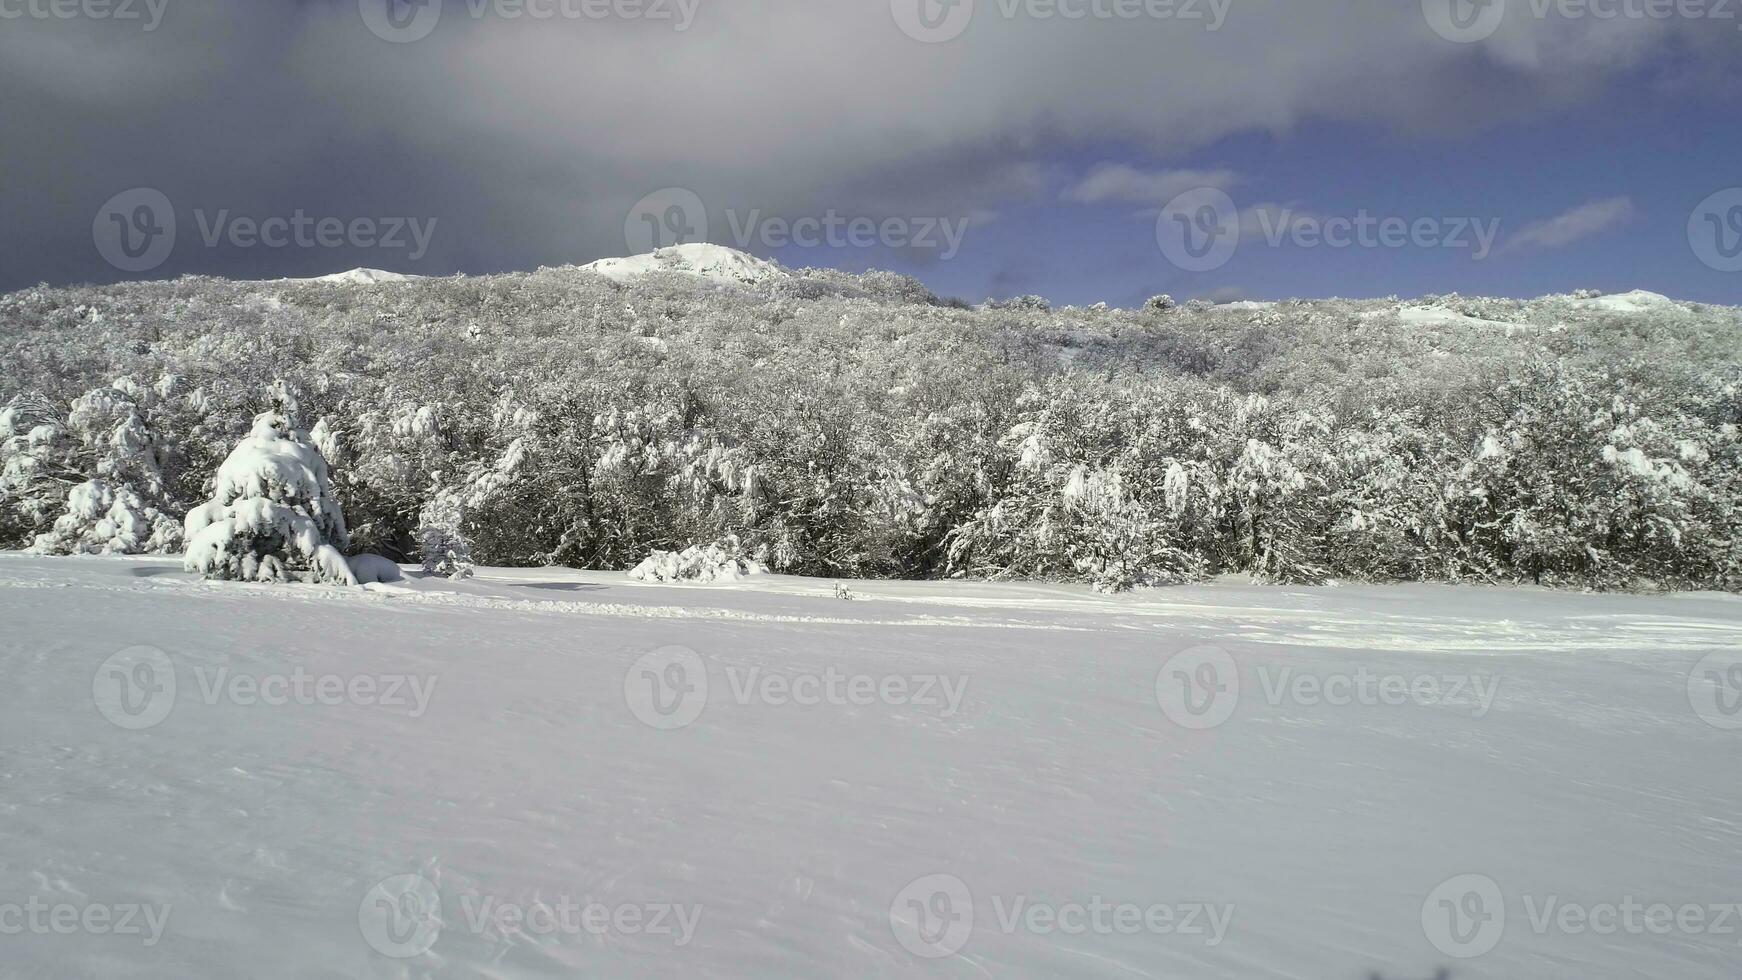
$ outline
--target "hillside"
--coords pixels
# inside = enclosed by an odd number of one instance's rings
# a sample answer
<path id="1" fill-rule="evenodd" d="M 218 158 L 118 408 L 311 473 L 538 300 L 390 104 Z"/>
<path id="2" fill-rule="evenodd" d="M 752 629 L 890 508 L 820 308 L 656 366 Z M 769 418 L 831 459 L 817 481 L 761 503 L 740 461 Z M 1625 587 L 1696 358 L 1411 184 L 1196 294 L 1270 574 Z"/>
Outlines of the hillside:
<path id="1" fill-rule="evenodd" d="M 1734 587 L 1741 577 L 1742 309 L 1681 303 L 1648 293 L 1503 299 L 1444 296 L 1176 305 L 1162 297 L 1140 310 L 1051 306 L 1034 297 L 973 305 L 937 298 L 906 276 L 791 270 L 712 246 L 667 250 L 600 270 L 573 266 L 496 276 L 412 280 L 249 283 L 207 279 L 24 291 L 0 298 L 0 404 L 7 404 L 0 543 L 27 546 L 66 510 L 69 487 L 132 466 L 142 501 L 172 517 L 205 497 L 205 481 L 257 413 L 284 401 L 299 425 L 326 433 L 339 492 L 362 549 L 415 560 L 422 518 L 433 504 L 456 514 L 482 561 L 629 568 L 653 551 L 734 539 L 752 558 L 780 571 L 848 577 L 1014 577 L 1083 580 L 1114 589 L 1236 572 L 1268 581 L 1391 580 L 1523 581 L 1609 588 Z M 124 464 L 113 433 L 132 419 Z"/>

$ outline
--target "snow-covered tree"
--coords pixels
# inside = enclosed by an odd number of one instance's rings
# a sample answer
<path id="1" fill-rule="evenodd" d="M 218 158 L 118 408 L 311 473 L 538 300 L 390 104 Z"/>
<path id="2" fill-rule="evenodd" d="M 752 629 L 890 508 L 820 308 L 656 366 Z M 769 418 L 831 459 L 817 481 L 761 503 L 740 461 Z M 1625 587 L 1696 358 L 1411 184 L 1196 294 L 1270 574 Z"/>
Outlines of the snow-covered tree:
<path id="1" fill-rule="evenodd" d="M 37 553 L 58 555 L 81 554 L 166 554 L 178 550 L 182 540 L 182 525 L 149 504 L 132 488 L 124 484 L 116 485 L 102 479 L 95 479 L 76 486 L 69 492 L 65 510 L 49 531 L 36 536 L 30 550 Z"/>
<path id="2" fill-rule="evenodd" d="M 354 585 L 355 580 L 340 549 L 348 546 L 348 535 L 342 510 L 334 495 L 326 462 L 307 435 L 292 428 L 286 416 L 272 411 L 258 416 L 248 437 L 231 452 L 214 477 L 212 500 L 188 513 L 186 520 L 186 567 L 209 578 L 252 581 L 302 581 Z"/>
<path id="3" fill-rule="evenodd" d="M 1742 585 L 1742 308 L 1579 294 L 1523 300 L 1444 296 L 1213 306 L 1197 300 L 1129 309 L 1063 306 L 1029 298 L 977 307 L 936 297 L 906 278 L 813 269 L 764 284 L 720 285 L 668 274 L 619 283 L 568 268 L 510 275 L 423 280 L 400 287 L 236 283 L 198 277 L 114 287 L 33 288 L 0 297 L 0 548 L 22 548 L 47 535 L 54 551 L 169 546 L 143 508 L 183 514 L 270 402 L 326 459 L 353 543 L 397 562 L 479 563 L 630 568 L 653 551 L 679 551 L 736 535 L 746 556 L 780 571 L 831 577 L 1021 576 L 1118 585 L 1238 572 L 1273 581 L 1468 579 L 1609 588 Z M 179 377 L 166 388 L 132 379 Z"/>
<path id="4" fill-rule="evenodd" d="M 74 401 L 67 422 L 79 469 L 93 478 L 69 489 L 63 511 L 49 531 L 36 536 L 29 550 L 42 554 L 110 554 L 171 553 L 181 548 L 181 523 L 164 512 L 169 506 L 161 459 L 162 440 L 153 432 L 147 418 L 154 407 L 176 389 L 176 379 L 167 376 L 154 386 L 144 386 L 127 377 L 91 391 Z"/>
<path id="5" fill-rule="evenodd" d="M 72 443 L 50 400 L 38 392 L 13 396 L 0 411 L 0 546 L 21 547 L 29 544 L 63 511 L 69 488 L 78 484 L 84 476 L 77 463 Z"/>
<path id="6" fill-rule="evenodd" d="M 421 512 L 418 530 L 423 566 L 427 573 L 454 579 L 469 578 L 474 572 L 470 540 L 463 530 L 463 516 L 459 495 L 452 491 L 437 491 Z"/>

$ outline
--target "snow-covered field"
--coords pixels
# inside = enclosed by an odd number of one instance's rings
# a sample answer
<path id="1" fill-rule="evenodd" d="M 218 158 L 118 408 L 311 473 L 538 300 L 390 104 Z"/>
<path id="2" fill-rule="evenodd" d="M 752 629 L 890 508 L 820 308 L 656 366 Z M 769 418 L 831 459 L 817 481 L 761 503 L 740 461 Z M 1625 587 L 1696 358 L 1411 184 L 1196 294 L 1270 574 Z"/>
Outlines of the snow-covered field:
<path id="1" fill-rule="evenodd" d="M 1057 976 L 1426 980 L 1445 968 L 1453 978 L 1734 978 L 1742 961 L 1742 602 L 1733 596 L 1634 597 L 1437 586 L 1292 589 L 1220 583 L 1108 598 L 1065 586 L 847 582 L 761 576 L 714 586 L 647 585 L 614 573 L 482 569 L 477 579 L 343 589 L 202 582 L 167 559 L 59 559 L 0 554 L 0 974 L 8 977 Z"/>

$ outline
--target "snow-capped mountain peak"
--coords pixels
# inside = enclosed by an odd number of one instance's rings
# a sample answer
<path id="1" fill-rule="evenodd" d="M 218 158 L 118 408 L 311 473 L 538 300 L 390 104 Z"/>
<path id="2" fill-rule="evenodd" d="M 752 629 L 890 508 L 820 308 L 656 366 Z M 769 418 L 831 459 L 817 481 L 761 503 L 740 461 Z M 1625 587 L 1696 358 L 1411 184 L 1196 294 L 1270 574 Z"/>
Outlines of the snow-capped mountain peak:
<path id="1" fill-rule="evenodd" d="M 691 243 L 662 248 L 640 255 L 602 260 L 580 267 L 619 282 L 627 281 L 650 273 L 665 272 L 687 274 L 719 282 L 735 284 L 754 284 L 785 277 L 790 274 L 780 265 L 728 247 L 707 243 Z"/>
<path id="2" fill-rule="evenodd" d="M 404 274 L 369 268 L 356 268 L 349 270 L 317 277 L 298 279 L 294 278 L 279 280 L 281 282 L 290 282 L 371 285 L 376 284 L 413 281 L 427 277 Z"/>

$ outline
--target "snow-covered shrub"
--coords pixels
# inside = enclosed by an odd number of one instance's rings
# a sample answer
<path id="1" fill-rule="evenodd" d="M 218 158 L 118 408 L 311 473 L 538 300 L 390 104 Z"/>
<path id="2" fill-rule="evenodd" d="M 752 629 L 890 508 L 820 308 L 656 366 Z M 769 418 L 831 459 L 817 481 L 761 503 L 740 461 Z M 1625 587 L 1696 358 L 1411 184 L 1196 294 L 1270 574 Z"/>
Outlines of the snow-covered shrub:
<path id="1" fill-rule="evenodd" d="M 353 585 L 357 582 L 341 550 L 349 544 L 343 512 L 334 496 L 326 462 L 306 435 L 291 428 L 285 416 L 270 411 L 257 417 L 250 433 L 220 467 L 215 478 L 212 500 L 188 513 L 185 523 L 187 545 L 184 566 L 209 578 L 252 581 L 303 581 Z"/>
<path id="2" fill-rule="evenodd" d="M 164 495 L 163 478 L 159 451 L 161 441 L 148 424 L 147 414 L 162 397 L 161 392 L 173 390 L 174 378 L 166 378 L 160 387 L 143 385 L 125 376 L 108 385 L 91 390 L 73 402 L 68 417 L 68 431 L 82 444 L 90 458 L 87 468 L 93 476 L 132 486 L 147 499 L 160 500 Z"/>
<path id="3" fill-rule="evenodd" d="M 471 543 L 463 531 L 461 507 L 456 495 L 448 492 L 438 492 L 434 499 L 425 505 L 421 512 L 418 532 L 424 570 L 428 573 L 454 579 L 468 578 L 473 574 L 474 566 L 471 557 Z"/>
<path id="4" fill-rule="evenodd" d="M 352 574 L 358 584 L 390 583 L 403 581 L 403 574 L 399 565 L 384 557 L 373 554 L 361 554 L 349 557 L 348 562 Z"/>
<path id="5" fill-rule="evenodd" d="M 1322 535 L 1318 531 L 1322 498 L 1310 492 L 1309 471 L 1301 468 L 1302 433 L 1296 432 L 1294 438 L 1274 445 L 1256 438 L 1249 439 L 1228 476 L 1228 490 L 1239 536 L 1236 547 L 1256 579 L 1283 582 L 1318 582 L 1328 578 L 1328 565 L 1322 558 Z"/>
<path id="6" fill-rule="evenodd" d="M 1330 465 L 1321 469 L 1332 523 L 1325 532 L 1324 558 L 1337 578 L 1369 581 L 1414 580 L 1431 577 L 1443 546 L 1449 546 L 1435 517 L 1446 487 L 1441 478 L 1453 449 L 1416 416 L 1400 413 L 1369 413 L 1336 435 L 1336 443 L 1325 455 Z M 1450 562 L 1438 566 L 1450 572 Z"/>
<path id="7" fill-rule="evenodd" d="M 745 556 L 739 542 L 734 537 L 704 546 L 692 546 L 681 551 L 656 551 L 628 573 L 631 578 L 647 582 L 699 582 L 736 581 L 745 577 L 767 572 L 761 564 Z"/>
<path id="8" fill-rule="evenodd" d="M 64 430 L 47 423 L 35 432 L 35 447 L 18 456 L 17 463 L 40 467 L 50 460 L 66 476 L 78 475 L 55 509 L 59 513 L 52 528 L 34 536 L 30 551 L 47 554 L 175 552 L 181 543 L 180 522 L 165 515 L 178 509 L 170 504 L 163 469 L 165 439 L 155 432 L 150 419 L 176 389 L 177 379 L 167 375 L 155 385 L 144 385 L 128 376 L 90 390 L 71 403 Z"/>
<path id="9" fill-rule="evenodd" d="M 68 494 L 66 511 L 56 520 L 51 530 L 37 536 L 29 550 L 35 553 L 55 555 L 86 554 L 163 554 L 178 551 L 182 540 L 182 524 L 148 504 L 135 490 L 124 484 L 116 486 L 97 478 L 74 487 Z"/>
<path id="10" fill-rule="evenodd" d="M 1131 497 L 1120 472 L 1090 471 L 1080 465 L 1071 472 L 1061 493 L 1066 532 L 1072 539 L 1068 548 L 1071 564 L 1097 591 L 1117 593 L 1136 587 L 1173 584 L 1194 579 L 1200 572 L 1199 562 L 1172 542 L 1173 525 L 1166 512 L 1156 513 Z"/>
<path id="11" fill-rule="evenodd" d="M 75 461 L 72 447 L 50 401 L 40 394 L 34 393 L 12 397 L 0 411 L 0 547 L 20 547 L 30 544 L 38 534 L 50 526 L 65 504 L 69 485 L 77 485 L 82 474 Z"/>
<path id="12" fill-rule="evenodd" d="M 999 442 L 1009 458 L 1009 483 L 998 491 L 995 502 L 970 516 L 951 536 L 948 555 L 952 571 L 996 578 L 1075 579 L 1107 592 L 1194 580 L 1203 574 L 1203 560 L 1186 549 L 1190 486 L 1184 468 L 1173 463 L 1155 485 L 1133 477 L 1144 462 L 1127 452 L 1116 459 L 1105 459 L 1103 442 L 1120 440 L 1122 422 L 1116 419 L 1123 406 L 1093 403 L 1068 392 L 1059 392 L 1036 418 L 1016 425 Z M 1071 462 L 1101 457 L 1102 463 Z"/>
<path id="13" fill-rule="evenodd" d="M 1013 297 L 1005 300 L 989 299 L 984 304 L 987 309 L 994 310 L 1020 310 L 1046 312 L 1052 309 L 1052 303 L 1044 297 L 1028 294 Z"/>

